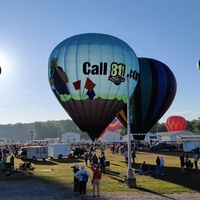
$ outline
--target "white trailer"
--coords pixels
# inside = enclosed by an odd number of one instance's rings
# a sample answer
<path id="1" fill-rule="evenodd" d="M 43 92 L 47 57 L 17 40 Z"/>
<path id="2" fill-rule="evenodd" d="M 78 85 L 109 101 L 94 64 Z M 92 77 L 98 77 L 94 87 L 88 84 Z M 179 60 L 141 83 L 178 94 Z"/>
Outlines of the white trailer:
<path id="1" fill-rule="evenodd" d="M 41 159 L 46 160 L 44 159 L 48 158 L 48 150 L 47 146 L 28 146 L 27 149 L 27 153 L 26 158 L 29 159 L 36 160 Z"/>
<path id="2" fill-rule="evenodd" d="M 182 142 L 183 146 L 183 152 L 191 152 L 198 147 L 199 147 L 200 150 L 200 142 L 185 141 Z"/>
<path id="3" fill-rule="evenodd" d="M 177 137 L 177 141 L 181 144 L 183 145 L 183 152 L 191 152 L 198 147 L 200 148 L 200 135 L 196 134 L 192 135 L 180 135 L 182 136 L 178 135 Z"/>
<path id="4" fill-rule="evenodd" d="M 71 145 L 68 143 L 49 143 L 48 146 L 48 157 L 53 158 L 51 159 L 55 158 L 62 159 L 63 157 L 67 157 L 71 152 Z"/>

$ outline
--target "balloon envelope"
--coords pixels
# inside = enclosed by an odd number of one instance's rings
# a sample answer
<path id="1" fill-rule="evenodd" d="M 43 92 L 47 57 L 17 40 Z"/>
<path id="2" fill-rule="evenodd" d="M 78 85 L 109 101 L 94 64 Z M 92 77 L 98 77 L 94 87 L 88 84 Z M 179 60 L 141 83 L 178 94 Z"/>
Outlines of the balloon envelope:
<path id="1" fill-rule="evenodd" d="M 107 129 L 107 131 L 115 132 L 115 131 L 123 126 L 121 122 L 115 117 L 113 121 L 108 125 L 106 129 Z"/>
<path id="2" fill-rule="evenodd" d="M 104 133 L 108 132 L 112 132 L 119 133 L 119 128 L 123 127 L 122 123 L 115 117 L 113 121 L 110 123 L 99 137 L 99 138 L 103 138 L 101 137 L 105 134 Z"/>
<path id="3" fill-rule="evenodd" d="M 134 139 L 139 140 L 143 140 L 146 134 L 158 121 L 168 109 L 174 99 L 176 92 L 177 85 L 176 84 L 176 80 L 171 70 L 163 63 L 157 60 L 149 58 L 139 58 L 140 71 L 140 75 L 138 83 L 134 92 L 130 99 L 130 120 L 132 117 L 131 126 L 131 132 L 134 136 Z M 117 118 L 121 121 L 124 126 L 127 126 L 127 108 L 125 105 L 124 108 L 117 114 Z"/>
<path id="4" fill-rule="evenodd" d="M 63 107 L 72 119 L 83 132 L 87 132 L 93 141 L 97 138 L 112 121 L 116 115 L 123 107 L 127 102 L 127 84 L 126 79 L 128 73 L 131 77 L 131 86 L 129 89 L 130 94 L 133 94 L 138 80 L 139 72 L 139 65 L 137 57 L 135 53 L 129 45 L 116 37 L 104 34 L 92 33 L 87 33 L 85 34 L 75 35 L 63 41 L 55 47 L 50 56 L 48 67 L 48 76 L 52 90 Z M 55 68 L 56 65 L 60 67 Z"/>
<path id="5" fill-rule="evenodd" d="M 200 60 L 198 60 L 197 64 L 197 68 L 199 72 L 200 70 Z"/>
<path id="6" fill-rule="evenodd" d="M 170 116 L 172 117 L 168 117 L 166 121 L 165 125 L 168 131 L 176 131 L 185 130 L 187 126 L 187 121 L 185 120 L 186 119 L 180 116 Z"/>

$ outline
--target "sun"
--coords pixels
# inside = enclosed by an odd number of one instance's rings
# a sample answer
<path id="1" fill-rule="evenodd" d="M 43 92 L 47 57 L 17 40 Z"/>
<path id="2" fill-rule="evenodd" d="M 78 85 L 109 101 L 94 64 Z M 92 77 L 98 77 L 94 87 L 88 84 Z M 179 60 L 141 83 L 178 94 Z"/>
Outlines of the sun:
<path id="1" fill-rule="evenodd" d="M 0 52 L 0 60 L 1 74 L 8 74 L 9 72 L 9 70 L 10 66 L 9 68 L 10 65 L 8 57 Z"/>

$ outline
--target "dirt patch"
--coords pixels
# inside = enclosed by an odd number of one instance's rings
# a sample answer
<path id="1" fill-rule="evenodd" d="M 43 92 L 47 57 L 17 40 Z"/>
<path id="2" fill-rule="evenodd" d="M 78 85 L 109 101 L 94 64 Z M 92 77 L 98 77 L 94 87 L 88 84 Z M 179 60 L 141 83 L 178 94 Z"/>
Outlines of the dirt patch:
<path id="1" fill-rule="evenodd" d="M 72 189 L 63 186 L 50 183 L 43 183 L 39 181 L 33 181 L 29 180 L 31 181 L 0 181 L 0 186 L 1 190 L 0 199 L 5 200 L 37 200 L 41 199 L 56 200 L 70 199 L 71 200 L 81 199 L 81 197 L 79 196 L 75 196 L 73 193 Z M 149 193 L 143 194 L 123 192 L 101 192 L 101 197 L 96 198 L 92 197 L 92 195 L 91 191 L 88 191 L 86 196 L 83 198 L 88 200 L 93 199 L 116 200 L 122 200 L 120 199 L 129 200 L 136 199 L 159 200 L 163 199 L 162 200 L 166 199 L 171 200 L 189 200 L 187 199 L 193 200 L 200 199 L 200 193 L 191 193 L 169 194 L 157 194 Z"/>

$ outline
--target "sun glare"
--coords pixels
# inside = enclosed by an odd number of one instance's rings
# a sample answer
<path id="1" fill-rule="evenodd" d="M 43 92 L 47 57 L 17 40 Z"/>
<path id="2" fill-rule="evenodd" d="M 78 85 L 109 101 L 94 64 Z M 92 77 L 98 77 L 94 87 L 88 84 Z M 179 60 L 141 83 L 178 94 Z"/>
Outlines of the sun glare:
<path id="1" fill-rule="evenodd" d="M 4 74 L 5 76 L 10 73 L 9 72 L 10 65 L 8 57 L 0 53 L 0 60 L 1 72 L 2 78 Z"/>

